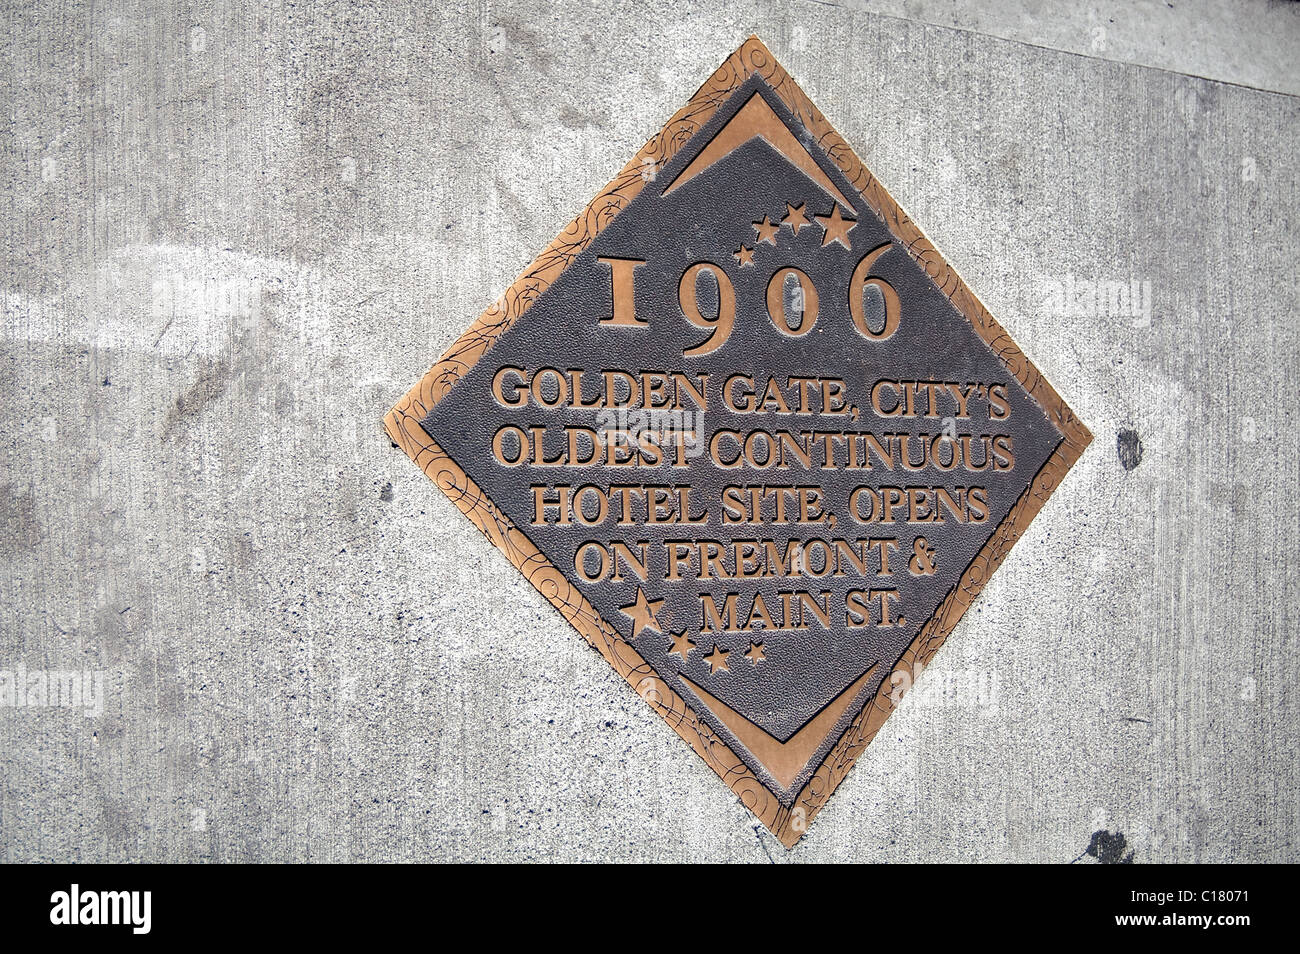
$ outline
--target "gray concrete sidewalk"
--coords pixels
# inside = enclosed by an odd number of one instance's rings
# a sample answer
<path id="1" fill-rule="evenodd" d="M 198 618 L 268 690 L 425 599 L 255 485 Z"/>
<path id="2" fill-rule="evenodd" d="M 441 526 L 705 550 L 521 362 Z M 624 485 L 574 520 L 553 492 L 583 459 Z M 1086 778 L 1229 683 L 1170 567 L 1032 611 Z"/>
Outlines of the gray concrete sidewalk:
<path id="1" fill-rule="evenodd" d="M 6 9 L 0 61 L 3 315 L 0 328 L 0 671 L 84 670 L 102 675 L 102 696 L 82 709 L 0 708 L 0 856 L 7 860 L 868 860 L 1071 861 L 1103 830 L 1141 861 L 1296 860 L 1300 513 L 1298 282 L 1296 12 L 1290 4 L 1245 4 L 1236 19 L 1181 4 L 1146 35 L 1101 3 L 1067 14 L 1040 3 L 881 5 L 886 14 L 820 3 L 480 3 L 472 9 L 404 3 L 196 8 L 148 3 Z M 758 33 L 1098 437 L 925 674 L 935 688 L 909 696 L 796 849 L 788 854 L 378 429 L 382 413 L 748 34 Z M 1058 307 L 1061 288 L 1136 281 L 1148 309 Z M 1082 49 L 1070 26 L 1106 20 L 1107 50 Z"/>

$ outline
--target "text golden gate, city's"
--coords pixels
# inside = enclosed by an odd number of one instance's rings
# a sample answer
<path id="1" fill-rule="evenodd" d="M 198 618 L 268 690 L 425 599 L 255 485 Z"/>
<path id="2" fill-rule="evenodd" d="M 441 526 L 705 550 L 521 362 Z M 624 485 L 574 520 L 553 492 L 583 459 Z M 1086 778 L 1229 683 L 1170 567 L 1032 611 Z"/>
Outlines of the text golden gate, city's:
<path id="1" fill-rule="evenodd" d="M 913 674 L 929 660 L 1092 436 L 757 39 L 748 40 L 387 415 L 387 432 L 786 845 L 794 844 L 888 716 Z"/>

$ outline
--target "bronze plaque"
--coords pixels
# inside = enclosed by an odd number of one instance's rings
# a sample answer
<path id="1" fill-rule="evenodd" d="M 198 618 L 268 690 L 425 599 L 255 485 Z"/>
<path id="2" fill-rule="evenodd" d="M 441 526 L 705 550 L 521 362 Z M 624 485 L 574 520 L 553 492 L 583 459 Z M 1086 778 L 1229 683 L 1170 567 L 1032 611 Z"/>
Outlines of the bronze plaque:
<path id="1" fill-rule="evenodd" d="M 738 49 L 387 415 L 387 433 L 787 846 L 792 846 L 880 728 L 913 675 L 930 659 L 1092 436 L 756 37 Z"/>

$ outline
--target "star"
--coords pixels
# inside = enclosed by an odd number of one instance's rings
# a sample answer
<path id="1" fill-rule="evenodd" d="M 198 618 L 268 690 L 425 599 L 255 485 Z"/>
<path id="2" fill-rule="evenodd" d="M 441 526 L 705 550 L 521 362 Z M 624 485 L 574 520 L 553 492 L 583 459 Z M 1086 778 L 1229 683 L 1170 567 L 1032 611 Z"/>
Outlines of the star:
<path id="1" fill-rule="evenodd" d="M 765 215 L 764 219 L 760 222 L 754 222 L 753 226 L 757 234 L 757 239 L 756 244 L 766 242 L 776 247 L 777 242 L 776 237 L 779 231 L 780 226 L 771 222 L 769 217 Z"/>
<path id="2" fill-rule="evenodd" d="M 783 225 L 788 224 L 796 236 L 802 228 L 812 224 L 807 218 L 805 212 L 805 205 L 801 204 L 797 207 L 787 203 L 787 213 L 782 220 Z"/>
<path id="3" fill-rule="evenodd" d="M 644 629 L 649 628 L 663 632 L 655 614 L 663 606 L 664 600 L 656 600 L 648 601 L 639 586 L 635 603 L 621 608 L 621 612 L 633 620 L 632 631 L 629 639 L 636 639 Z"/>
<path id="4" fill-rule="evenodd" d="M 751 642 L 750 648 L 744 655 L 756 667 L 760 661 L 765 661 L 764 644 L 760 642 Z"/>
<path id="5" fill-rule="evenodd" d="M 671 648 L 668 649 L 668 655 L 677 654 L 684 662 L 687 661 L 690 653 L 697 648 L 694 641 L 687 634 L 688 631 L 684 630 L 683 632 L 675 636 L 669 634 Z"/>
<path id="6" fill-rule="evenodd" d="M 704 661 L 710 665 L 712 674 L 720 671 L 728 671 L 727 658 L 729 655 L 729 651 L 724 651 L 715 643 L 712 653 L 705 657 Z"/>
<path id="7" fill-rule="evenodd" d="M 830 215 L 815 217 L 817 222 L 824 230 L 822 247 L 826 247 L 833 241 L 838 241 L 846 248 L 851 249 L 852 245 L 848 233 L 857 224 L 855 219 L 844 219 L 841 215 L 839 206 L 835 205 Z"/>
<path id="8" fill-rule="evenodd" d="M 754 250 L 746 246 L 743 246 L 733 254 L 742 267 L 748 266 L 753 268 L 753 262 Z"/>

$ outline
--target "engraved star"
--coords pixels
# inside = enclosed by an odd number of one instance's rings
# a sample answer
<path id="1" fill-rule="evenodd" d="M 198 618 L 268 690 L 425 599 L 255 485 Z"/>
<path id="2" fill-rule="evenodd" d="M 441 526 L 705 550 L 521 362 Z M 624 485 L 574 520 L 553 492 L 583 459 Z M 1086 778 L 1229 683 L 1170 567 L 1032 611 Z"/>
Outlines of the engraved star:
<path id="1" fill-rule="evenodd" d="M 688 661 L 689 654 L 697 648 L 695 642 L 687 635 L 688 631 L 684 630 L 683 632 L 675 636 L 669 634 L 671 646 L 668 650 L 668 655 L 677 654 L 684 662 Z"/>
<path id="2" fill-rule="evenodd" d="M 762 642 L 751 642 L 750 648 L 744 655 L 755 667 L 760 662 L 765 660 L 764 645 Z"/>
<path id="3" fill-rule="evenodd" d="M 774 246 L 777 244 L 777 236 L 780 226 L 770 221 L 770 217 L 765 215 L 764 219 L 760 222 L 754 222 L 753 227 L 757 234 L 756 244 L 766 242 Z"/>
<path id="4" fill-rule="evenodd" d="M 748 266 L 753 268 L 753 262 L 754 250 L 746 246 L 743 246 L 733 254 L 742 267 Z"/>
<path id="5" fill-rule="evenodd" d="M 789 225 L 796 237 L 802 227 L 812 226 L 812 222 L 807 219 L 805 212 L 805 204 L 801 204 L 797 207 L 787 203 L 787 213 L 782 220 L 782 225 Z"/>
<path id="6" fill-rule="evenodd" d="M 844 219 L 837 204 L 830 215 L 815 217 L 818 224 L 823 228 L 824 232 L 822 247 L 826 247 L 833 241 L 838 241 L 846 248 L 852 249 L 851 240 L 847 234 L 857 223 L 855 219 Z"/>
<path id="7" fill-rule="evenodd" d="M 649 628 L 663 632 L 655 613 L 662 607 L 664 600 L 648 600 L 639 586 L 636 600 L 633 604 L 621 608 L 621 612 L 629 617 L 633 622 L 630 640 L 636 639 L 644 629 Z"/>
<path id="8" fill-rule="evenodd" d="M 705 657 L 704 661 L 711 667 L 711 673 L 716 673 L 719 671 L 728 671 L 727 658 L 729 655 L 729 651 L 724 651 L 715 643 L 714 648 L 712 653 Z"/>

